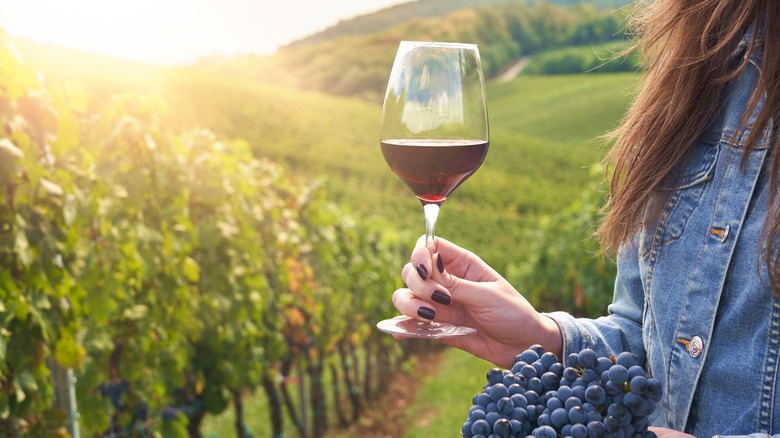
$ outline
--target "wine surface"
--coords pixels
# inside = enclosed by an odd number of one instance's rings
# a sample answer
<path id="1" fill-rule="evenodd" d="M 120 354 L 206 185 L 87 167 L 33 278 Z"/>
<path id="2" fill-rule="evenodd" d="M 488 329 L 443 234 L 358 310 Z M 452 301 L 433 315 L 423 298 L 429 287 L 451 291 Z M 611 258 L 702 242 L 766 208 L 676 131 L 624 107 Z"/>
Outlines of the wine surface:
<path id="1" fill-rule="evenodd" d="M 472 140 L 408 139 L 389 139 L 381 142 L 381 148 L 385 159 L 390 167 L 407 185 L 424 204 L 431 203 L 441 204 L 449 194 L 478 169 L 484 160 L 488 147 L 488 141 Z"/>

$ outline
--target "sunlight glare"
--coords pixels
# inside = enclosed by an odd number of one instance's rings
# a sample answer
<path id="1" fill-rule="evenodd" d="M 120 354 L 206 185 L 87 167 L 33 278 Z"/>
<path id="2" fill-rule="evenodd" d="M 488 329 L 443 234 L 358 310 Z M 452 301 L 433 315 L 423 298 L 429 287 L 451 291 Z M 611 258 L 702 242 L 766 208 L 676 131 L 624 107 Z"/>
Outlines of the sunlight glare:
<path id="1" fill-rule="evenodd" d="M 33 39 L 37 41 L 127 58 L 165 64 L 189 62 L 204 54 L 224 53 L 225 39 L 247 38 L 235 26 L 231 29 L 230 17 L 225 17 L 224 7 L 217 2 L 205 0 L 142 0 L 128 1 L 74 0 L 66 2 L 54 0 L 33 0 L 17 1 L 1 0 L 0 5 L 0 22 L 12 36 Z"/>

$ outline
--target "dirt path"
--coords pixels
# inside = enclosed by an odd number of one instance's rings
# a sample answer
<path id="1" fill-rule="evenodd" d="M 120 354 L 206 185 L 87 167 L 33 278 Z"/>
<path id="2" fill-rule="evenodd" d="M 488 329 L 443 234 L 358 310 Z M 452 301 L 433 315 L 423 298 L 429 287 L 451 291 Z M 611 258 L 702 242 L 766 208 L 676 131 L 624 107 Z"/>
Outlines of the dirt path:
<path id="1" fill-rule="evenodd" d="M 334 438 L 345 437 L 378 438 L 402 438 L 407 422 L 404 417 L 406 408 L 414 402 L 418 385 L 416 376 L 433 374 L 438 367 L 446 350 L 441 349 L 420 355 L 413 373 L 398 372 L 384 396 L 367 408 L 358 423 L 351 426 L 348 430 L 327 436 Z"/>
<path id="2" fill-rule="evenodd" d="M 502 72 L 495 78 L 496 81 L 501 82 L 508 82 L 512 80 L 520 74 L 527 65 L 529 61 L 529 57 L 525 57 L 518 60 L 511 64 Z"/>

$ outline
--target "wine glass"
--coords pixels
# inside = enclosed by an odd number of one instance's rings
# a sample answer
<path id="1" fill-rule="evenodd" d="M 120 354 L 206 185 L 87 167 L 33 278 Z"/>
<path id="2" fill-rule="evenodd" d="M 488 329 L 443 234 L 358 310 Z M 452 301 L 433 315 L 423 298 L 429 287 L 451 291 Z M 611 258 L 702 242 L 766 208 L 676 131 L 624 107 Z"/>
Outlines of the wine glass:
<path id="1" fill-rule="evenodd" d="M 383 107 L 380 132 L 381 149 L 387 164 L 406 184 L 421 202 L 424 211 L 426 244 L 431 251 L 435 252 L 435 228 L 440 206 L 451 193 L 480 167 L 486 155 L 489 141 L 489 133 L 484 80 L 478 49 L 475 44 L 401 41 L 390 75 Z M 415 337 L 443 338 L 467 335 L 477 331 L 472 328 L 437 322 L 427 322 L 403 316 L 379 322 L 377 327 L 384 332 Z"/>

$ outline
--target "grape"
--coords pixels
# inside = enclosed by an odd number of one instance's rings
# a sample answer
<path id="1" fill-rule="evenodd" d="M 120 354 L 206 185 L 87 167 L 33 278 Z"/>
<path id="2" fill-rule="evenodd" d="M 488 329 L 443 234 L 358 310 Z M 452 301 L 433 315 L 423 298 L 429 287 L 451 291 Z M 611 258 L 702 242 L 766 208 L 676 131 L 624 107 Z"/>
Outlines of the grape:
<path id="1" fill-rule="evenodd" d="M 616 361 L 616 365 L 617 364 L 621 365 L 627 369 L 630 369 L 632 366 L 639 365 L 639 363 L 635 355 L 629 352 L 623 352 L 617 355 Z"/>
<path id="2" fill-rule="evenodd" d="M 585 400 L 595 405 L 600 405 L 604 402 L 606 395 L 603 387 L 596 385 L 590 386 L 586 389 L 585 394 Z"/>
<path id="3" fill-rule="evenodd" d="M 558 358 L 555 354 L 550 352 L 546 352 L 540 357 L 539 362 L 543 365 L 546 370 L 549 370 L 551 366 L 558 362 Z"/>
<path id="4" fill-rule="evenodd" d="M 561 408 L 554 409 L 550 415 L 551 420 L 554 427 L 559 428 L 568 423 L 569 423 L 569 418 L 567 409 L 561 407 Z"/>
<path id="5" fill-rule="evenodd" d="M 473 405 L 469 412 L 469 418 L 472 422 L 480 419 L 484 419 L 486 415 L 486 413 L 482 407 L 478 405 Z"/>
<path id="6" fill-rule="evenodd" d="M 525 391 L 524 390 L 519 384 L 515 383 L 508 387 L 509 395 L 510 397 L 517 394 L 521 394 Z"/>
<path id="7" fill-rule="evenodd" d="M 490 425 L 492 425 L 498 420 L 502 418 L 501 414 L 500 414 L 496 412 L 490 412 L 488 413 L 487 413 L 485 418 L 486 422 Z"/>
<path id="8" fill-rule="evenodd" d="M 580 407 L 582 406 L 582 402 L 579 398 L 572 396 L 566 399 L 564 406 L 565 408 L 570 410 L 575 407 Z"/>
<path id="9" fill-rule="evenodd" d="M 564 406 L 563 402 L 557 397 L 553 397 L 548 400 L 546 404 L 547 409 L 551 410 L 549 411 L 554 411 L 554 410 L 559 408 L 563 408 Z"/>
<path id="10" fill-rule="evenodd" d="M 549 371 L 560 377 L 563 373 L 564 367 L 561 363 L 557 362 L 556 362 L 549 367 Z"/>
<path id="11" fill-rule="evenodd" d="M 587 415 L 585 410 L 580 406 L 575 406 L 568 410 L 568 415 L 569 421 L 573 424 L 584 424 L 587 419 Z"/>
<path id="12" fill-rule="evenodd" d="M 601 356 L 597 358 L 597 360 L 595 370 L 600 375 L 605 371 L 609 370 L 610 367 L 612 367 L 613 363 L 611 359 L 607 357 L 603 356 Z"/>
<path id="13" fill-rule="evenodd" d="M 593 420 L 587 424 L 588 438 L 600 438 L 605 436 L 607 432 L 603 422 Z"/>
<path id="14" fill-rule="evenodd" d="M 508 397 L 509 393 L 508 388 L 502 383 L 495 383 L 491 388 L 489 393 L 491 400 L 496 401 L 504 397 Z"/>
<path id="15" fill-rule="evenodd" d="M 497 383 L 501 382 L 503 378 L 503 373 L 501 369 L 499 368 L 493 368 L 487 372 L 487 380 L 489 385 L 494 385 Z"/>
<path id="16" fill-rule="evenodd" d="M 627 382 L 629 376 L 628 371 L 625 367 L 619 364 L 614 364 L 608 371 L 609 381 L 611 381 L 618 386 L 622 385 Z"/>
<path id="17" fill-rule="evenodd" d="M 630 391 L 638 394 L 641 395 L 645 394 L 648 390 L 649 385 L 648 383 L 648 379 L 644 376 L 639 375 L 630 380 Z"/>
<path id="18" fill-rule="evenodd" d="M 598 380 L 599 377 L 594 369 L 587 369 L 583 370 L 581 378 L 585 383 L 589 383 Z"/>
<path id="19" fill-rule="evenodd" d="M 498 420 L 493 424 L 493 433 L 497 435 L 502 438 L 509 437 L 512 432 L 512 426 L 509 420 L 502 418 Z"/>
<path id="20" fill-rule="evenodd" d="M 543 393 L 544 387 L 540 379 L 536 377 L 535 377 L 528 380 L 527 388 L 530 390 L 534 391 L 539 394 Z"/>
<path id="21" fill-rule="evenodd" d="M 515 394 L 511 396 L 510 395 L 510 399 L 513 403 L 515 408 L 524 408 L 528 406 L 528 401 L 526 397 L 522 394 Z"/>
<path id="22" fill-rule="evenodd" d="M 521 353 L 520 355 L 516 356 L 516 361 L 522 361 L 528 364 L 533 363 L 539 359 L 539 356 L 537 352 L 531 349 L 528 349 Z"/>
<path id="23" fill-rule="evenodd" d="M 508 397 L 505 397 L 500 399 L 496 402 L 497 406 L 497 413 L 508 416 L 512 413 L 515 408 L 514 402 Z"/>
<path id="24" fill-rule="evenodd" d="M 502 383 L 507 387 L 512 386 L 510 385 L 516 384 L 516 379 L 513 373 L 508 373 L 503 376 L 503 378 Z"/>
<path id="25" fill-rule="evenodd" d="M 588 433 L 586 426 L 583 424 L 573 424 L 570 431 L 570 436 L 573 438 L 586 438 Z"/>
<path id="26" fill-rule="evenodd" d="M 547 390 L 557 389 L 559 387 L 560 379 L 556 374 L 548 371 L 544 373 L 541 377 L 541 382 L 544 389 Z"/>
<path id="27" fill-rule="evenodd" d="M 557 396 L 560 400 L 564 402 L 570 398 L 571 397 L 573 397 L 573 393 L 572 389 L 568 386 L 560 386 L 557 392 Z"/>
<path id="28" fill-rule="evenodd" d="M 529 417 L 525 408 L 516 407 L 510 416 L 510 419 L 519 421 L 521 423 Z"/>
<path id="29" fill-rule="evenodd" d="M 612 416 L 607 416 L 609 417 L 604 418 L 603 423 L 607 432 L 610 433 L 616 433 L 621 427 L 619 422 L 618 419 Z"/>
<path id="30" fill-rule="evenodd" d="M 536 375 L 537 377 L 541 377 L 547 370 L 545 367 L 541 362 L 538 361 L 531 364 L 531 365 L 536 371 Z"/>
<path id="31" fill-rule="evenodd" d="M 567 358 L 565 365 L 567 367 L 571 367 L 575 368 L 579 366 L 579 362 L 578 353 L 570 353 Z"/>
<path id="32" fill-rule="evenodd" d="M 577 369 L 574 367 L 566 367 L 563 372 L 562 377 L 568 380 L 573 382 L 577 378 L 578 374 Z"/>
<path id="33" fill-rule="evenodd" d="M 536 368 L 531 365 L 527 364 L 520 369 L 519 374 L 528 379 L 535 377 L 537 377 L 537 373 Z"/>
<path id="34" fill-rule="evenodd" d="M 557 432 L 552 427 L 548 426 L 541 426 L 533 430 L 532 435 L 536 438 L 557 438 Z"/>
<path id="35" fill-rule="evenodd" d="M 470 438 L 474 435 L 471 429 L 472 425 L 472 421 L 468 420 L 462 425 L 461 432 L 461 436 L 468 438 Z"/>
<path id="36" fill-rule="evenodd" d="M 512 430 L 512 433 L 517 434 L 519 434 L 523 432 L 523 424 L 520 420 L 510 419 L 509 422 L 511 426 Z"/>
<path id="37" fill-rule="evenodd" d="M 633 353 L 621 353 L 616 357 L 599 356 L 592 348 L 568 354 L 563 364 L 556 356 L 537 345 L 517 355 L 511 370 L 492 369 L 486 374 L 487 384 L 473 397 L 468 416 L 461 428 L 461 435 L 470 438 L 510 438 L 532 436 L 540 438 L 570 437 L 575 438 L 640 438 L 654 436 L 648 430 L 649 418 L 662 396 L 661 383 L 647 374 Z"/>
<path id="38" fill-rule="evenodd" d="M 482 419 L 473 422 L 471 426 L 471 433 L 474 435 L 486 435 L 490 433 L 491 427 L 487 420 Z"/>
<path id="39" fill-rule="evenodd" d="M 594 368 L 598 357 L 595 352 L 591 349 L 584 349 L 579 353 L 578 358 L 579 365 L 583 368 L 589 369 Z"/>

